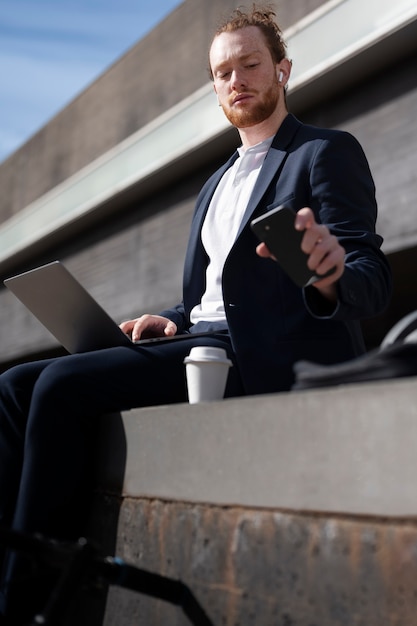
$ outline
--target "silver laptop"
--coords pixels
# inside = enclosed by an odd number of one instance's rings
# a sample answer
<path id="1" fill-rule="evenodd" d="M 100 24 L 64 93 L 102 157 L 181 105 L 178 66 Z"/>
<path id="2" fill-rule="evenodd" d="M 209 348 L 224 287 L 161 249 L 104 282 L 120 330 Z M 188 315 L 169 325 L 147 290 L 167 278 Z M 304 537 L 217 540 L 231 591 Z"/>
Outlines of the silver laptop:
<path id="1" fill-rule="evenodd" d="M 71 354 L 124 345 L 132 345 L 130 338 L 120 329 L 118 325 L 94 299 L 60 261 L 56 261 L 4 280 L 5 286 L 21 301 Z M 139 340 L 137 344 L 146 344 L 180 340 L 210 334 L 206 332 L 200 333 L 184 334 L 167 337 Z"/>

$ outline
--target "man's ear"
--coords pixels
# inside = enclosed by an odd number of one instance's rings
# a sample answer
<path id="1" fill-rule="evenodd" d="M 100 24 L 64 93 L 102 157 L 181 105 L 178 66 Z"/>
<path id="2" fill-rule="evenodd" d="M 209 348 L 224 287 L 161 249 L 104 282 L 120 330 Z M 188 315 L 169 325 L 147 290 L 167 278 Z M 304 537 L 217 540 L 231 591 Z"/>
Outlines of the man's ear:
<path id="1" fill-rule="evenodd" d="M 281 85 L 285 86 L 289 79 L 291 71 L 292 65 L 291 60 L 285 58 L 280 61 L 280 63 L 276 65 L 276 73 L 278 81 Z"/>

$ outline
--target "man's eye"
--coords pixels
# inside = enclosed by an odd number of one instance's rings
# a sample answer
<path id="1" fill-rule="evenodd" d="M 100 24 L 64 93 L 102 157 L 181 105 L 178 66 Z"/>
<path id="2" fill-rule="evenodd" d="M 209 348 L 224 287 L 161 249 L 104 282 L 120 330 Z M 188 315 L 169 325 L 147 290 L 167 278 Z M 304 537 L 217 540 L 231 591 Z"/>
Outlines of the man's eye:
<path id="1" fill-rule="evenodd" d="M 253 64 L 248 64 L 246 67 L 249 69 L 257 68 L 256 67 L 260 64 L 258 63 L 251 63 Z"/>

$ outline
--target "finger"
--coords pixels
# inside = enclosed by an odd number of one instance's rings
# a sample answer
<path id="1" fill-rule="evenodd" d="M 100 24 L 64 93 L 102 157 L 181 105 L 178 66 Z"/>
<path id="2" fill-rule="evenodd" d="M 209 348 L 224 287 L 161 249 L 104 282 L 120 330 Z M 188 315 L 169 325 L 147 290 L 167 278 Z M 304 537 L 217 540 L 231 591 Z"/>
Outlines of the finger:
<path id="1" fill-rule="evenodd" d="M 169 321 L 166 326 L 164 330 L 164 334 L 167 336 L 172 336 L 176 334 L 177 330 L 177 326 L 174 322 L 170 321 Z"/>
<path id="2" fill-rule="evenodd" d="M 309 255 L 313 254 L 315 252 L 318 254 L 329 248 L 330 242 L 328 241 L 331 236 L 326 226 L 318 224 L 314 224 L 311 228 L 306 229 L 302 240 L 301 247 L 304 252 Z"/>
<path id="3" fill-rule="evenodd" d="M 120 329 L 126 334 L 130 335 L 133 327 L 135 323 L 135 320 L 127 320 L 119 324 Z"/>
<path id="4" fill-rule="evenodd" d="M 256 248 L 256 252 L 260 257 L 264 258 L 268 258 L 272 257 L 272 255 L 265 243 L 261 242 Z"/>
<path id="5" fill-rule="evenodd" d="M 326 260 L 331 254 L 335 248 L 334 243 L 330 238 L 324 239 L 323 240 L 319 238 L 315 242 L 311 251 L 309 255 L 308 262 L 308 267 L 314 271 L 318 271 L 318 269 Z"/>
<path id="6" fill-rule="evenodd" d="M 335 279 L 337 273 L 341 272 L 343 268 L 344 264 L 344 260 L 341 256 L 338 251 L 332 251 L 323 258 L 320 263 L 316 266 L 315 271 L 318 275 L 324 275 L 333 270 L 332 279 Z"/>
<path id="7" fill-rule="evenodd" d="M 143 315 L 136 320 L 132 330 L 132 341 L 138 341 L 145 333 L 150 336 L 155 334 L 155 323 L 153 320 L 151 315 Z"/>
<path id="8" fill-rule="evenodd" d="M 136 322 L 132 331 L 132 340 L 137 341 L 143 337 L 158 337 L 166 335 L 170 336 L 176 333 L 177 327 L 175 323 L 164 317 L 146 314 L 140 317 Z"/>
<path id="9" fill-rule="evenodd" d="M 328 284 L 335 282 L 340 278 L 344 271 L 345 252 L 344 248 L 339 245 L 337 247 L 331 250 L 326 254 L 318 265 L 313 270 L 319 275 L 324 275 L 331 271 L 331 274 L 327 277 L 323 279 Z"/>
<path id="10" fill-rule="evenodd" d="M 313 211 L 308 207 L 304 207 L 297 212 L 294 225 L 296 229 L 300 231 L 312 228 L 316 223 Z"/>

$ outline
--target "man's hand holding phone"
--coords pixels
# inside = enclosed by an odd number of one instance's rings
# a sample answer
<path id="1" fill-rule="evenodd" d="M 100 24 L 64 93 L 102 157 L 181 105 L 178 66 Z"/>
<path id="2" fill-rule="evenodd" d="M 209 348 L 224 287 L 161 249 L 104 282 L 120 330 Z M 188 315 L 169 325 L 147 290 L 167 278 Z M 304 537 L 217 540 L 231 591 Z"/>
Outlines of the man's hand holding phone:
<path id="1" fill-rule="evenodd" d="M 327 227 L 316 222 L 313 211 L 309 207 L 304 207 L 296 213 L 284 207 L 279 208 L 253 221 L 252 226 L 254 231 L 262 241 L 256 248 L 258 255 L 265 258 L 269 257 L 279 261 L 296 283 L 302 286 L 313 284 L 327 299 L 335 301 L 337 297 L 336 290 L 336 282 L 344 272 L 344 265 L 345 251 L 335 236 L 331 234 Z M 303 272 L 302 265 L 306 266 Z M 303 254 L 299 255 L 300 249 Z"/>
<path id="2" fill-rule="evenodd" d="M 318 224 L 315 220 L 313 211 L 310 208 L 306 207 L 297 212 L 295 222 L 295 228 L 299 231 L 304 231 L 301 248 L 308 256 L 307 266 L 318 275 L 327 277 L 315 282 L 313 285 L 325 295 L 322 290 L 335 284 L 343 274 L 345 261 L 345 250 L 340 244 L 336 236 L 332 235 L 327 227 L 322 224 Z"/>

